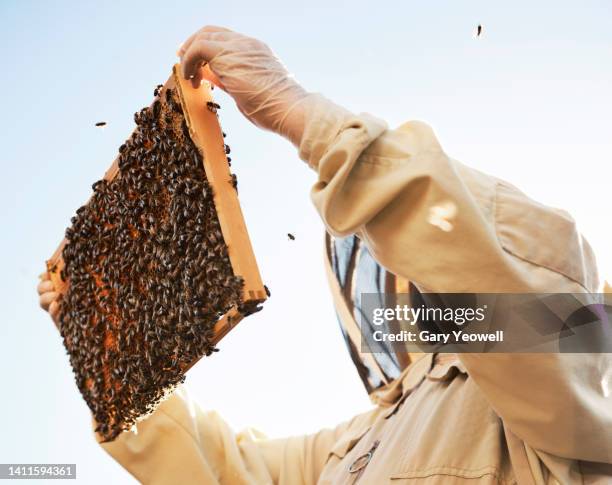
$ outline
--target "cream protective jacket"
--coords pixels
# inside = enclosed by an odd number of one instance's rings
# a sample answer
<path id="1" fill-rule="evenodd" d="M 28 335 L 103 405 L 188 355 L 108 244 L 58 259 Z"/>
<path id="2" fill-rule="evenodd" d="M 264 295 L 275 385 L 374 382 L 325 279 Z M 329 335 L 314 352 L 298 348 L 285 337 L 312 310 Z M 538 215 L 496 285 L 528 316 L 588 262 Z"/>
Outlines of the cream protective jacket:
<path id="1" fill-rule="evenodd" d="M 216 412 L 202 410 L 190 400 L 185 389 L 180 387 L 155 413 L 137 425 L 138 433 L 125 432 L 113 442 L 100 445 L 139 481 L 149 484 L 278 484 L 282 485 L 347 484 L 596 484 L 612 483 L 612 356 L 608 354 L 467 354 L 445 356 L 426 354 L 407 368 L 398 379 L 372 396 L 376 407 L 337 426 L 311 435 L 270 440 L 255 432 L 234 433 Z M 512 185 L 469 168 L 446 155 L 428 125 L 412 121 L 394 130 L 370 115 L 352 115 L 319 96 L 308 115 L 299 154 L 319 175 L 310 195 L 331 235 L 357 234 L 382 266 L 425 289 L 438 292 L 596 292 L 601 289 L 592 251 L 567 213 L 533 202 Z M 432 206 L 455 207 L 443 228 L 431 218 Z"/>

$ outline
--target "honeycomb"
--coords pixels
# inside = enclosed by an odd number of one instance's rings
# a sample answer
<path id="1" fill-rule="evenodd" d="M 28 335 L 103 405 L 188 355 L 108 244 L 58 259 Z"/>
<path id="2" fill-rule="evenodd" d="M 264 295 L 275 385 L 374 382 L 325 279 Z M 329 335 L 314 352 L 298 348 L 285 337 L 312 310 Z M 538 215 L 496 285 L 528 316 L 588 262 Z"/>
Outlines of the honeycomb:
<path id="1" fill-rule="evenodd" d="M 166 84 L 155 88 L 153 104 L 134 114 L 136 129 L 119 150 L 111 175 L 94 183 L 91 199 L 76 211 L 57 257 L 48 263 L 49 271 L 61 280 L 59 327 L 78 387 L 97 424 L 96 431 L 104 442 L 112 440 L 151 412 L 185 377 L 185 373 L 198 359 L 217 351 L 216 342 L 242 317 L 259 310 L 266 294 L 260 282 L 261 291 L 245 291 L 245 280 L 233 267 L 215 203 L 215 190 L 236 191 L 236 175 L 228 177 L 224 187 L 214 187 L 207 178 L 202 150 L 195 142 L 178 84 L 172 78 Z M 198 108 L 216 113 L 220 106 L 210 101 Z M 224 154 L 229 154 L 229 147 L 222 142 Z"/>

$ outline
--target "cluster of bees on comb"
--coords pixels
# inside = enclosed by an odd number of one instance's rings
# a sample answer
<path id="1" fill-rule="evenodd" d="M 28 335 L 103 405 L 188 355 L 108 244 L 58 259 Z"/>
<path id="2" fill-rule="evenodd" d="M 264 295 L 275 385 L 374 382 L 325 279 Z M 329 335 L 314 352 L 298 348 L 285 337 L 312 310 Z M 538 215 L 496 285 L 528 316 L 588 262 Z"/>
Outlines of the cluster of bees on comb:
<path id="1" fill-rule="evenodd" d="M 79 388 L 97 423 L 96 430 L 104 441 L 110 441 L 155 409 L 158 403 L 184 379 L 184 373 L 198 358 L 216 351 L 213 341 L 215 323 L 233 306 L 246 315 L 260 309 L 256 304 L 242 304 L 243 279 L 234 274 L 215 208 L 212 190 L 204 172 L 202 155 L 191 139 L 177 91 L 160 85 L 155 90 L 153 104 L 135 114 L 136 130 L 119 149 L 118 163 L 119 171 L 113 179 L 96 181 L 90 201 L 78 210 L 66 232 L 67 243 L 62 252 L 64 263 L 60 278 L 70 284 L 60 300 L 59 326 Z"/>

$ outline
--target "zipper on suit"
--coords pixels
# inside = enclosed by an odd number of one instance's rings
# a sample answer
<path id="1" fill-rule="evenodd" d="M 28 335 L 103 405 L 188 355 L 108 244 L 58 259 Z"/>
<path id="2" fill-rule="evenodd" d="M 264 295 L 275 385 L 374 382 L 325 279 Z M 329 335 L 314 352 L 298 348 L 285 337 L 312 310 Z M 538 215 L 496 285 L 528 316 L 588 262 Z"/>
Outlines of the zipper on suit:
<path id="1" fill-rule="evenodd" d="M 354 476 L 351 484 L 354 485 L 358 482 L 362 475 L 366 467 L 371 460 L 376 449 L 380 445 L 380 440 L 376 440 L 372 445 L 370 449 L 365 453 L 356 458 L 350 466 L 348 470 L 350 475 Z"/>

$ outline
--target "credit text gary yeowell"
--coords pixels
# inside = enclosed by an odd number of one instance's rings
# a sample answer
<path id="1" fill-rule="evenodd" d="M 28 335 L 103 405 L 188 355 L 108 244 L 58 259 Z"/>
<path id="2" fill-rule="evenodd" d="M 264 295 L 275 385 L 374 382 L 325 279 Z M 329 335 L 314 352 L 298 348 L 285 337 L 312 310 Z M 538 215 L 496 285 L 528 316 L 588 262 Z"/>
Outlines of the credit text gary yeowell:
<path id="1" fill-rule="evenodd" d="M 433 332 L 428 330 L 421 330 L 417 331 L 411 328 L 419 322 L 425 323 L 429 322 L 438 324 L 445 323 L 460 326 L 474 322 L 481 322 L 485 320 L 487 305 L 474 308 L 470 307 L 464 308 L 442 308 L 422 306 L 414 307 L 407 305 L 398 305 L 394 307 L 374 308 L 373 313 L 372 323 L 380 328 L 372 333 L 372 338 L 378 342 L 386 341 L 405 342 L 438 342 L 446 344 L 453 343 L 482 341 L 487 342 L 503 341 L 503 331 L 499 330 L 491 333 L 467 333 L 460 329 Z M 411 327 L 391 333 L 385 323 L 394 322 Z"/>

